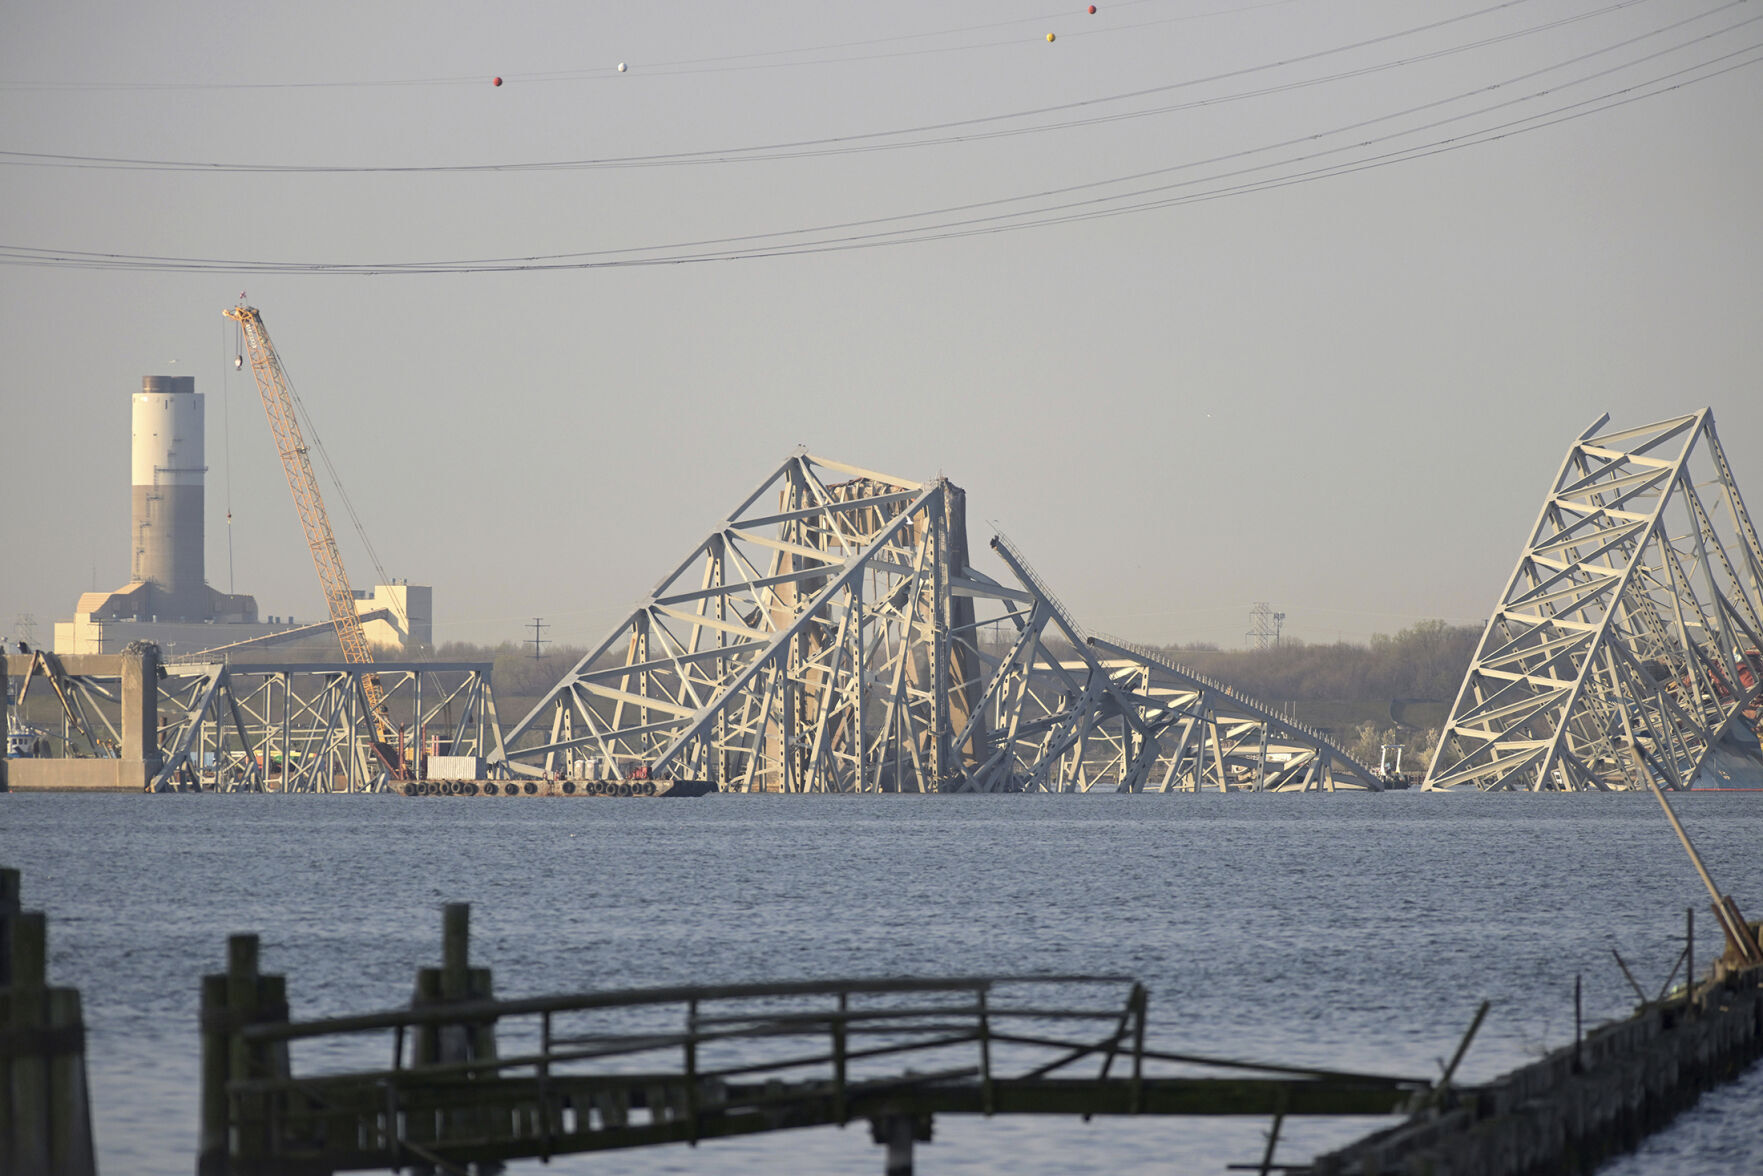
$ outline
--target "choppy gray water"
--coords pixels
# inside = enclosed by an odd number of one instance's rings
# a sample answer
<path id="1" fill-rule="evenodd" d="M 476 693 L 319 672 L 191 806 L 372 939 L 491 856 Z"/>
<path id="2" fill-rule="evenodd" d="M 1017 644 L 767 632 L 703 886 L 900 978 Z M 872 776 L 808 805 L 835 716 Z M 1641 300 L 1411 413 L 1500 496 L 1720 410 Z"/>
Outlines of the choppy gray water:
<path id="1" fill-rule="evenodd" d="M 1651 796 L 1404 794 L 1311 796 L 712 797 L 689 801 L 516 800 L 277 796 L 0 796 L 0 862 L 23 869 L 26 906 L 50 913 L 52 981 L 83 989 L 101 1171 L 107 1176 L 192 1173 L 196 1124 L 198 975 L 222 969 L 228 933 L 259 931 L 265 971 L 285 973 L 296 1019 L 405 1004 L 418 966 L 438 963 L 440 904 L 473 902 L 473 960 L 493 967 L 500 996 L 631 986 L 853 975 L 1056 972 L 1131 973 L 1147 981 L 1157 1042 L 1169 1048 L 1405 1074 L 1435 1074 L 1483 997 L 1495 1007 L 1465 1066 L 1467 1080 L 1485 1079 L 1571 1039 L 1574 972 L 1584 973 L 1588 1022 L 1624 1016 L 1634 1003 L 1608 951 L 1616 946 L 1646 984 L 1658 985 L 1680 948 L 1685 906 L 1698 907 L 1698 956 L 1713 951 L 1706 896 Z M 1261 1157 L 1263 1121 L 945 1118 L 918 1158 L 922 1174 L 1208 1172 Z M 876 1173 L 883 1162 L 864 1125 L 552 1162 L 563 1173 Z M 1715 1094 L 1611 1173 L 1752 1173 L 1763 1150 L 1763 1069 Z M 1747 908 L 1763 908 L 1763 795 L 1701 794 L 1675 801 L 1715 876 Z M 1288 1123 L 1277 1159 L 1291 1163 L 1376 1126 L 1377 1120 Z"/>

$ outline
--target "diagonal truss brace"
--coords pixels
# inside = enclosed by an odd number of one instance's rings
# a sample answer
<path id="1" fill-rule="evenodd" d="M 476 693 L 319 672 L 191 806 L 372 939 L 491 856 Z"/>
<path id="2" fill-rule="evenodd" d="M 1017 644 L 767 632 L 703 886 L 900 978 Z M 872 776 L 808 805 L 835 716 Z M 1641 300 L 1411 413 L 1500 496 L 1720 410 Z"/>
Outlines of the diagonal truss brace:
<path id="1" fill-rule="evenodd" d="M 1724 740 L 1755 755 L 1763 652 L 1763 550 L 1731 474 L 1709 409 L 1618 432 L 1599 433 L 1607 416 L 1592 425 L 1571 445 L 1505 591 L 1489 620 L 1446 724 L 1423 787 L 1431 789 L 1471 786 L 1487 790 L 1690 788 L 1711 750 Z"/>
<path id="2" fill-rule="evenodd" d="M 1002 583 L 968 566 L 964 492 L 944 479 L 917 484 L 798 452 L 749 493 L 600 645 L 583 658 L 508 734 L 500 771 L 613 779 L 647 774 L 702 778 L 737 791 L 1024 791 L 1378 788 L 1374 775 L 1320 735 L 1239 694 L 1144 651 L 1090 637 L 1002 536 L 992 544 L 1016 583 Z"/>

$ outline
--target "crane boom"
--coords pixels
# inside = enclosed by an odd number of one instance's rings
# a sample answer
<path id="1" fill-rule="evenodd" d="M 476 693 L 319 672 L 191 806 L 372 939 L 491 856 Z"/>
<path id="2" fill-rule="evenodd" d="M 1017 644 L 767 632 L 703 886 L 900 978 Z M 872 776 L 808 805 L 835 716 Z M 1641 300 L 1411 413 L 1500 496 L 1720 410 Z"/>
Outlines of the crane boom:
<path id="1" fill-rule="evenodd" d="M 292 387 L 256 307 L 241 305 L 226 309 L 225 316 L 239 322 L 259 393 L 267 416 L 345 660 L 353 664 L 370 664 L 374 660 L 356 609 L 355 596 L 347 576 L 297 418 Z M 389 746 L 395 737 L 377 675 L 367 674 L 361 679 L 380 743 Z"/>

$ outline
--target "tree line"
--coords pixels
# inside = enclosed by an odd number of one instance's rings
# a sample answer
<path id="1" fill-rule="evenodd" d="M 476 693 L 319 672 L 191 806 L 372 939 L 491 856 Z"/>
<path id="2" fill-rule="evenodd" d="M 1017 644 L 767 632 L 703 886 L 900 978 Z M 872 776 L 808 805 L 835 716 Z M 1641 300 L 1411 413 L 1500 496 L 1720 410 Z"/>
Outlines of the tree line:
<path id="1" fill-rule="evenodd" d="M 1189 645 L 1164 648 L 1161 652 L 1171 660 L 1223 682 L 1267 703 L 1409 699 L 1452 701 L 1466 671 L 1480 633 L 1479 627 L 1460 626 L 1428 619 L 1392 635 L 1377 634 L 1367 643 L 1308 644 L 1294 639 L 1265 650 L 1224 650 L 1212 645 Z M 508 699 L 540 697 L 580 660 L 586 650 L 556 645 L 535 659 L 530 649 L 510 641 L 492 647 L 450 641 L 432 655 L 438 660 L 492 662 L 497 696 Z"/>
<path id="2" fill-rule="evenodd" d="M 1365 645 L 1342 642 L 1313 645 L 1292 639 L 1264 650 L 1224 650 L 1208 645 L 1169 648 L 1163 651 L 1173 660 L 1266 701 L 1343 701 L 1367 699 L 1426 699 L 1452 701 L 1463 678 L 1481 633 L 1480 627 L 1458 626 L 1439 620 L 1427 620 L 1404 629 L 1393 636 L 1378 633 Z"/>
<path id="3" fill-rule="evenodd" d="M 1376 634 L 1366 646 L 1342 642 L 1314 646 L 1295 640 L 1264 650 L 1227 651 L 1210 646 L 1165 649 L 1168 658 L 1275 706 L 1291 703 L 1302 718 L 1307 704 L 1400 701 L 1453 702 L 1475 651 L 1482 629 L 1429 619 L 1390 635 Z M 1440 737 L 1439 724 L 1399 724 L 1388 711 L 1344 725 L 1323 723 L 1348 753 L 1375 769 L 1379 764 L 1383 746 L 1402 746 L 1401 767 L 1406 774 L 1423 774 Z"/>

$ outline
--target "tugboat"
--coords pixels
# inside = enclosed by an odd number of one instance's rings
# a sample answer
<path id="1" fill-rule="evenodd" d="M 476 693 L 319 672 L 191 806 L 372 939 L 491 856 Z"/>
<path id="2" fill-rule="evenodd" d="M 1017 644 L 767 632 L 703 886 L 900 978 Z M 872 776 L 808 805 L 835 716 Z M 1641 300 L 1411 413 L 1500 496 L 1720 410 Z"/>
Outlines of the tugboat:
<path id="1" fill-rule="evenodd" d="M 1407 790 L 1415 784 L 1412 774 L 1402 773 L 1401 762 L 1404 746 L 1399 744 L 1383 744 L 1381 748 L 1380 765 L 1375 775 L 1386 791 Z"/>
<path id="2" fill-rule="evenodd" d="M 38 756 L 42 741 L 42 731 L 23 722 L 12 709 L 8 707 L 7 716 L 7 731 L 6 756 L 10 758 L 28 758 Z"/>

